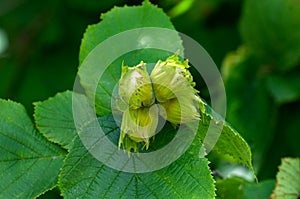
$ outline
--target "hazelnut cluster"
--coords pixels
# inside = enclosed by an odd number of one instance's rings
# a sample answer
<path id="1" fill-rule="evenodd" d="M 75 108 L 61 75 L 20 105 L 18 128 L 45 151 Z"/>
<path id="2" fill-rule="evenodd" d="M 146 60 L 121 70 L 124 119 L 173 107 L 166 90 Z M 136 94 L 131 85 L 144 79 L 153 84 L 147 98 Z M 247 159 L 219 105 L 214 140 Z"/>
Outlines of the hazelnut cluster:
<path id="1" fill-rule="evenodd" d="M 188 70 L 189 66 L 187 60 L 183 61 L 180 61 L 177 54 L 173 54 L 164 61 L 159 60 L 154 67 L 150 75 L 148 73 L 146 69 L 146 64 L 142 62 L 135 67 L 122 66 L 122 74 L 119 83 L 119 91 L 120 101 L 118 105 L 119 110 L 123 113 L 119 143 L 119 147 L 123 147 L 124 150 L 130 151 L 132 150 L 136 152 L 138 149 L 138 143 L 144 143 L 144 147 L 148 149 L 151 137 L 155 135 L 156 129 L 158 124 L 159 116 L 161 116 L 175 126 L 181 124 L 191 122 L 196 120 L 200 120 L 197 103 L 201 101 L 197 94 L 198 90 L 194 89 L 195 84 L 192 76 Z"/>

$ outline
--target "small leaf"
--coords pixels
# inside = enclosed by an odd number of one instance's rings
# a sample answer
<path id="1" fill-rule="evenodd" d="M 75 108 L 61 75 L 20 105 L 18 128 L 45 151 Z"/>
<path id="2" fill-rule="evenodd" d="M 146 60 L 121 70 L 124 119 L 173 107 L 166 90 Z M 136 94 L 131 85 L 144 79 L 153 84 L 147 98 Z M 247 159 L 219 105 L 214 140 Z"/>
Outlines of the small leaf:
<path id="1" fill-rule="evenodd" d="M 35 130 L 23 106 L 17 103 L 0 99 L 0 155 L 0 198 L 33 198 L 56 186 L 58 173 L 62 165 L 65 153 L 62 149 L 46 140 L 42 135 Z"/>
<path id="2" fill-rule="evenodd" d="M 274 190 L 271 196 L 271 199 L 298 199 L 300 196 L 300 159 L 298 158 L 283 158 L 282 161 L 281 165 L 279 167 L 279 171 L 276 176 L 276 185 Z"/>
<path id="3" fill-rule="evenodd" d="M 69 91 L 67 91 L 62 93 L 58 93 L 57 95 L 46 100 L 42 102 L 38 102 L 34 103 L 35 107 L 35 111 L 34 116 L 37 128 L 41 133 L 51 141 L 59 144 L 63 146 L 64 148 L 69 149 L 72 144 L 73 139 L 77 134 L 73 116 L 72 107 L 73 100 L 81 101 L 76 104 L 88 104 L 87 100 L 85 96 Z M 73 93 L 75 96 L 72 97 Z"/>
<path id="4" fill-rule="evenodd" d="M 228 123 L 219 115 L 212 110 L 206 103 L 204 108 L 206 108 L 205 112 L 202 112 L 201 117 L 202 118 L 200 122 L 198 132 L 198 136 L 202 144 L 204 141 L 204 146 L 209 148 L 213 147 L 212 150 L 221 155 L 229 155 L 235 162 L 240 163 L 246 166 L 254 173 L 252 165 L 252 155 L 249 147 L 245 140 L 241 137 L 237 131 Z M 209 127 L 215 129 L 209 133 L 212 134 L 206 135 L 209 125 L 213 125 Z M 218 141 L 215 143 L 216 139 Z"/>

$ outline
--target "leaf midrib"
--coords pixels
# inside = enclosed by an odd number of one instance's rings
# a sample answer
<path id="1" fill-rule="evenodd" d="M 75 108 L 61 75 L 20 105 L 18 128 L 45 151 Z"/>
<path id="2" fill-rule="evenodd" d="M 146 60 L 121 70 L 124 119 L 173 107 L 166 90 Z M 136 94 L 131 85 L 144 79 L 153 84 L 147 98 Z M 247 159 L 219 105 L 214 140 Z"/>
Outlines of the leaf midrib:
<path id="1" fill-rule="evenodd" d="M 63 158 L 66 156 L 62 154 L 61 155 L 55 156 L 47 156 L 31 157 L 22 157 L 14 159 L 8 159 L 0 160 L 0 164 L 2 162 L 19 161 L 35 160 L 49 159 L 53 159 L 53 160 L 61 158 Z"/>

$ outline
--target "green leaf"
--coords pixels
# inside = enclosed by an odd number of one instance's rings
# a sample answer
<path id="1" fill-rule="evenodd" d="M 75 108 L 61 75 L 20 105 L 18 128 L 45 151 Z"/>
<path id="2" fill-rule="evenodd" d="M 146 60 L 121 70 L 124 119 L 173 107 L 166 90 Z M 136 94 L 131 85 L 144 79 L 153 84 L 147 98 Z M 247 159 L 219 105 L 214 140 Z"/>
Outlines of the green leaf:
<path id="1" fill-rule="evenodd" d="M 232 178 L 228 178 L 223 180 L 218 180 L 216 184 L 218 198 L 223 199 L 228 199 L 226 198 L 235 199 L 243 199 L 244 189 L 243 191 L 242 187 L 244 184 L 245 183 L 244 180 L 236 177 Z"/>
<path id="2" fill-rule="evenodd" d="M 141 28 L 152 27 L 156 27 L 174 30 L 174 28 L 166 14 L 160 9 L 148 2 L 144 2 L 142 6 L 124 7 L 120 8 L 116 7 L 101 16 L 102 22 L 88 27 L 84 35 L 80 49 L 80 54 L 79 58 L 80 62 L 79 74 L 82 85 L 86 91 L 87 95 L 95 104 L 97 114 L 101 116 L 107 115 L 111 113 L 111 101 L 113 90 L 121 76 L 121 72 L 122 60 L 125 65 L 132 66 L 136 65 L 142 61 L 146 63 L 155 63 L 160 59 L 164 60 L 175 52 L 179 50 L 182 56 L 183 49 L 181 40 L 176 32 L 161 37 L 161 31 L 154 31 L 149 35 L 146 30 Z M 119 34 L 127 30 L 132 30 L 137 29 L 125 37 Z M 105 70 L 101 78 L 95 69 L 90 68 L 93 66 L 99 70 Z M 173 53 L 160 49 L 172 49 Z M 108 45 L 102 46 L 98 44 L 104 45 L 108 38 L 109 40 Z M 154 48 L 148 48 L 154 44 L 159 45 Z M 96 96 L 93 100 L 93 95 L 96 91 Z M 129 48 L 132 52 L 125 51 Z M 117 58 L 112 58 L 115 54 Z M 146 67 L 150 68 L 151 64 Z M 136 49 L 138 47 L 141 49 Z"/>
<path id="3" fill-rule="evenodd" d="M 285 76 L 273 75 L 268 78 L 268 87 L 275 101 L 279 104 L 287 103 L 297 101 L 300 97 L 300 82 L 299 75 L 293 75 Z"/>
<path id="4" fill-rule="evenodd" d="M 72 92 L 66 91 L 68 92 L 61 93 L 43 102 L 36 103 L 36 112 L 35 117 L 40 119 L 41 121 L 37 120 L 38 125 L 42 122 L 49 124 L 40 129 L 48 132 L 47 136 L 51 135 L 51 140 L 61 144 L 64 140 L 69 140 L 68 144 L 76 134 L 76 130 L 73 123 L 72 104 Z M 240 162 L 251 168 L 251 154 L 247 145 L 241 137 L 237 134 L 235 130 L 225 123 L 222 133 L 214 149 L 221 154 L 230 154 L 238 162 Z M 155 136 L 155 140 L 150 145 L 149 151 L 155 150 L 162 147 L 164 143 L 167 143 L 174 138 L 175 129 L 171 126 L 168 127 L 162 132 Z M 207 114 L 204 116 L 200 126 L 204 130 L 199 133 L 205 132 L 208 124 L 211 119 L 217 122 L 221 120 L 221 117 L 214 112 L 207 106 Z M 119 133 L 113 119 L 109 118 L 103 125 L 110 129 L 115 129 L 115 133 L 107 135 L 117 144 Z M 67 186 L 72 179 L 61 177 L 66 185 Z M 76 153 L 77 156 L 85 158 L 86 154 L 80 154 Z M 200 148 L 199 141 L 195 147 Z M 81 150 L 87 150 L 81 145 Z M 82 99 L 82 95 L 75 95 L 78 96 Z M 83 105 L 84 101 L 78 103 Z M 62 129 L 58 128 L 61 126 L 65 127 Z M 70 131 L 70 133 L 63 133 L 66 131 Z M 75 150 L 72 147 L 71 153 Z M 77 145 L 80 143 L 76 141 Z"/>
<path id="5" fill-rule="evenodd" d="M 35 130 L 23 106 L 17 103 L 0 99 L 0 155 L 0 198 L 33 198 L 56 186 L 58 174 L 62 164 L 65 154 L 65 152 L 55 145 L 46 140 L 42 135 Z"/>
<path id="6" fill-rule="evenodd" d="M 267 180 L 260 182 L 256 184 L 257 183 L 246 183 L 244 187 L 244 199 L 254 199 L 252 198 L 259 199 L 264 199 L 269 198 L 270 195 L 275 185 L 275 180 Z"/>
<path id="7" fill-rule="evenodd" d="M 84 35 L 80 49 L 79 62 L 80 60 L 80 64 L 96 46 L 105 40 L 112 36 L 127 30 L 146 27 L 156 27 L 172 29 L 175 30 L 168 16 L 159 8 L 155 6 L 148 2 L 144 2 L 142 6 L 120 7 L 115 7 L 110 11 L 104 14 L 101 14 L 101 22 L 97 24 L 91 25 L 88 27 Z M 179 49 L 176 50 L 182 50 L 181 41 L 178 36 L 175 46 Z"/>
<path id="8" fill-rule="evenodd" d="M 281 70 L 287 70 L 297 66 L 300 59 L 300 8 L 298 0 L 267 0 L 263 1 L 257 0 L 246 0 L 244 6 L 244 8 L 241 20 L 241 34 L 247 46 L 249 46 L 252 52 L 266 64 L 274 65 Z"/>
<path id="9" fill-rule="evenodd" d="M 208 105 L 205 105 L 205 112 L 202 112 L 198 132 L 198 136 L 203 144 L 204 143 L 205 147 L 212 148 L 212 150 L 221 155 L 229 155 L 234 162 L 240 163 L 246 166 L 254 173 L 252 165 L 252 155 L 249 147 L 245 140 L 241 137 L 237 131 L 228 123 L 219 115 L 212 110 Z M 210 135 L 206 135 L 209 125 L 212 125 L 209 127 L 215 130 L 207 133 L 211 133 Z M 218 137 L 217 141 L 215 144 L 216 137 Z M 208 138 L 204 136 L 209 136 Z"/>
<path id="10" fill-rule="evenodd" d="M 281 164 L 279 168 L 279 171 L 276 176 L 276 186 L 271 196 L 271 199 L 296 199 L 300 197 L 300 159 L 298 158 L 283 158 Z"/>
<path id="11" fill-rule="evenodd" d="M 257 183 L 250 183 L 241 178 L 233 177 L 234 178 L 229 178 L 221 180 L 218 180 L 216 184 L 217 190 L 217 196 L 222 199 L 228 199 L 226 198 L 235 199 L 268 199 L 274 187 L 275 181 L 273 180 L 267 180 Z"/>
<path id="12" fill-rule="evenodd" d="M 199 158 L 198 153 L 194 153 L 196 149 L 192 147 L 183 155 L 177 160 L 165 168 L 151 172 L 143 173 L 129 173 L 115 170 L 105 165 L 93 157 L 82 144 L 78 137 L 73 146 L 64 163 L 59 180 L 59 185 L 65 198 L 72 198 L 76 197 L 81 198 L 166 198 L 200 198 L 214 198 L 214 185 L 210 170 L 208 166 L 208 160 L 205 158 Z M 112 134 L 119 135 L 119 129 L 116 125 L 112 125 L 114 122 L 112 117 L 104 117 L 99 120 L 101 126 L 105 127 L 105 135 L 114 137 L 115 144 L 118 140 Z M 136 158 L 139 156 L 131 156 L 127 159 Z"/>
<path id="13" fill-rule="evenodd" d="M 235 52 L 231 53 L 226 57 L 222 66 L 222 71 L 223 79 L 225 84 L 227 100 L 227 113 L 226 118 L 240 133 L 250 146 L 253 154 L 254 168 L 259 169 L 260 168 L 265 155 L 270 145 L 273 137 L 277 114 L 276 107 L 269 95 L 266 83 L 266 72 L 268 71 L 268 67 L 263 67 L 251 53 L 246 48 L 242 47 Z"/>
<path id="14" fill-rule="evenodd" d="M 34 116 L 37 128 L 47 139 L 62 146 L 67 149 L 71 149 L 70 148 L 72 144 L 72 141 L 77 134 L 76 128 L 74 122 L 72 107 L 73 100 L 77 100 L 79 103 L 77 104 L 82 104 L 87 103 L 86 96 L 82 95 L 68 91 L 67 91 L 62 93 L 58 93 L 57 95 L 46 100 L 42 102 L 38 102 L 34 103 L 35 107 L 35 111 Z M 72 97 L 73 93 L 75 96 Z"/>

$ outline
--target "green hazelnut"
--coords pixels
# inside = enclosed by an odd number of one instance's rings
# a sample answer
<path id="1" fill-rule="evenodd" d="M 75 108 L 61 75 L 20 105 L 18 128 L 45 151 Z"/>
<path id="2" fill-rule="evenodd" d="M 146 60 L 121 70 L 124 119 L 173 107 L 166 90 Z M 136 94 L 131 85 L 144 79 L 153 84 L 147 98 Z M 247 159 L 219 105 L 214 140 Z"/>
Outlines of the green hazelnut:
<path id="1" fill-rule="evenodd" d="M 132 109 L 137 109 L 143 107 L 148 107 L 155 103 L 155 99 L 151 82 L 149 75 L 146 70 L 146 66 L 142 61 L 141 63 L 134 67 L 122 66 L 122 74 L 121 78 L 119 82 L 119 94 L 121 99 Z"/>
<path id="2" fill-rule="evenodd" d="M 120 148 L 122 144 L 125 150 L 130 151 L 131 149 L 135 150 L 137 147 L 137 143 L 143 142 L 147 150 L 149 146 L 149 142 L 150 138 L 154 136 L 156 132 L 156 130 L 158 123 L 158 119 L 159 109 L 157 105 L 154 105 L 150 107 L 145 107 L 137 109 L 127 109 L 123 114 L 122 122 L 121 127 L 121 133 L 119 141 L 119 146 Z M 124 144 L 124 138 L 132 140 L 130 141 L 135 143 L 136 143 L 136 146 L 132 147 L 132 146 L 129 147 Z M 129 141 L 125 140 L 128 144 Z"/>
<path id="3" fill-rule="evenodd" d="M 164 109 L 162 116 L 168 121 L 176 125 L 190 122 L 198 120 L 200 120 L 200 115 L 198 111 L 198 107 L 195 105 L 197 104 L 195 100 L 191 99 L 183 99 L 185 98 L 178 100 L 177 97 L 166 102 L 160 104 Z"/>
<path id="4" fill-rule="evenodd" d="M 178 97 L 178 95 L 184 95 L 188 97 L 192 97 L 197 91 L 192 87 L 196 85 L 195 84 L 192 77 L 190 73 L 187 69 L 189 66 L 187 60 L 182 62 L 179 59 L 177 53 L 164 61 L 159 60 L 152 71 L 150 76 L 153 84 L 153 88 L 155 95 L 157 101 L 161 103 L 167 102 L 169 100 Z"/>

